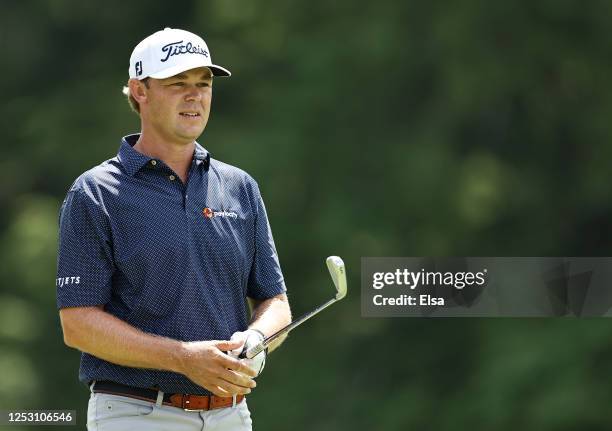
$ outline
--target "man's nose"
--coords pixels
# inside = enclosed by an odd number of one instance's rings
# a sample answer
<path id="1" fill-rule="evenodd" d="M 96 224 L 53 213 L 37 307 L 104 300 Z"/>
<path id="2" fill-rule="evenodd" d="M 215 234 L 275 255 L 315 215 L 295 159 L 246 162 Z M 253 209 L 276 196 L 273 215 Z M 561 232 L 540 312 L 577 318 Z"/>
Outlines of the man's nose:
<path id="1" fill-rule="evenodd" d="M 185 99 L 189 101 L 199 101 L 202 99 L 203 95 L 202 96 L 202 91 L 199 87 L 195 86 L 189 86 L 188 89 Z"/>

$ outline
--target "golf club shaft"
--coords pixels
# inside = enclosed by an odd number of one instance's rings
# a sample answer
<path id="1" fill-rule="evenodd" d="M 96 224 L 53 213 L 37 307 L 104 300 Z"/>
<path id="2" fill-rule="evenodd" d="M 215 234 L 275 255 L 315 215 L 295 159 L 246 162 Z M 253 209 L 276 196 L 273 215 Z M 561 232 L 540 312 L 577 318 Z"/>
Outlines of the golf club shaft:
<path id="1" fill-rule="evenodd" d="M 333 298 L 320 306 L 284 327 L 275 333 L 266 338 L 260 343 L 248 350 L 242 355 L 240 357 L 252 358 L 269 346 L 275 339 L 292 330 L 337 301 L 337 298 Z"/>

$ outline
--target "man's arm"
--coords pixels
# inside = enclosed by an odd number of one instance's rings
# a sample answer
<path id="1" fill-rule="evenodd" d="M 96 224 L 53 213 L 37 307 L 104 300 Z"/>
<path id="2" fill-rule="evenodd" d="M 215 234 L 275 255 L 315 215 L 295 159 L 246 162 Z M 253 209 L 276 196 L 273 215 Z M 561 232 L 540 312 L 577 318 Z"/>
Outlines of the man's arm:
<path id="1" fill-rule="evenodd" d="M 267 337 L 273 334 L 287 325 L 291 323 L 291 313 L 287 295 L 284 293 L 265 300 L 256 300 L 248 298 L 252 316 L 249 329 L 255 329 L 261 332 Z M 277 348 L 286 339 L 287 333 L 272 342 L 268 349 L 271 351 Z"/>
<path id="2" fill-rule="evenodd" d="M 241 341 L 206 341 L 184 342 L 146 333 L 104 311 L 101 305 L 97 307 L 74 307 L 60 309 L 60 316 L 65 343 L 69 346 L 116 364 L 130 367 L 166 370 L 183 374 L 195 383 L 220 396 L 229 396 L 249 393 L 255 382 L 250 378 L 256 375 L 250 368 L 224 353 L 241 345 Z"/>

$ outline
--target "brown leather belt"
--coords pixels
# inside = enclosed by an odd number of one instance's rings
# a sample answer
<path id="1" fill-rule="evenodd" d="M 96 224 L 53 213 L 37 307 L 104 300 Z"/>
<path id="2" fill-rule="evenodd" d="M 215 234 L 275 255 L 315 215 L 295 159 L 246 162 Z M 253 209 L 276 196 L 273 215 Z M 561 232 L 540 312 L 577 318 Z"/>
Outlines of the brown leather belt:
<path id="1" fill-rule="evenodd" d="M 234 399 L 231 397 L 220 397 L 215 395 L 205 396 L 207 395 L 175 394 L 164 394 L 162 404 L 183 409 L 187 411 L 203 411 L 229 407 L 234 405 Z M 93 386 L 92 391 L 95 393 L 103 393 L 124 396 L 151 402 L 156 403 L 158 391 L 154 389 L 137 388 L 109 381 L 96 381 Z M 236 395 L 235 404 L 239 404 L 244 398 L 244 395 Z"/>

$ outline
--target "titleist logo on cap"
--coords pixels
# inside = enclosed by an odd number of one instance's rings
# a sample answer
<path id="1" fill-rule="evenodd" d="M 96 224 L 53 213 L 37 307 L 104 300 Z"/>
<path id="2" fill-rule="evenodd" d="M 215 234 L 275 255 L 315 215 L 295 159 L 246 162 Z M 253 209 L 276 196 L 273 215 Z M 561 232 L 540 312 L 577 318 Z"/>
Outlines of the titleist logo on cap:
<path id="1" fill-rule="evenodd" d="M 198 45 L 193 45 L 190 41 L 182 46 L 183 40 L 178 41 L 167 44 L 162 47 L 162 52 L 166 53 L 165 58 L 161 59 L 161 62 L 166 62 L 169 57 L 182 54 L 200 54 L 208 58 L 209 54 L 207 50 L 204 49 Z"/>

